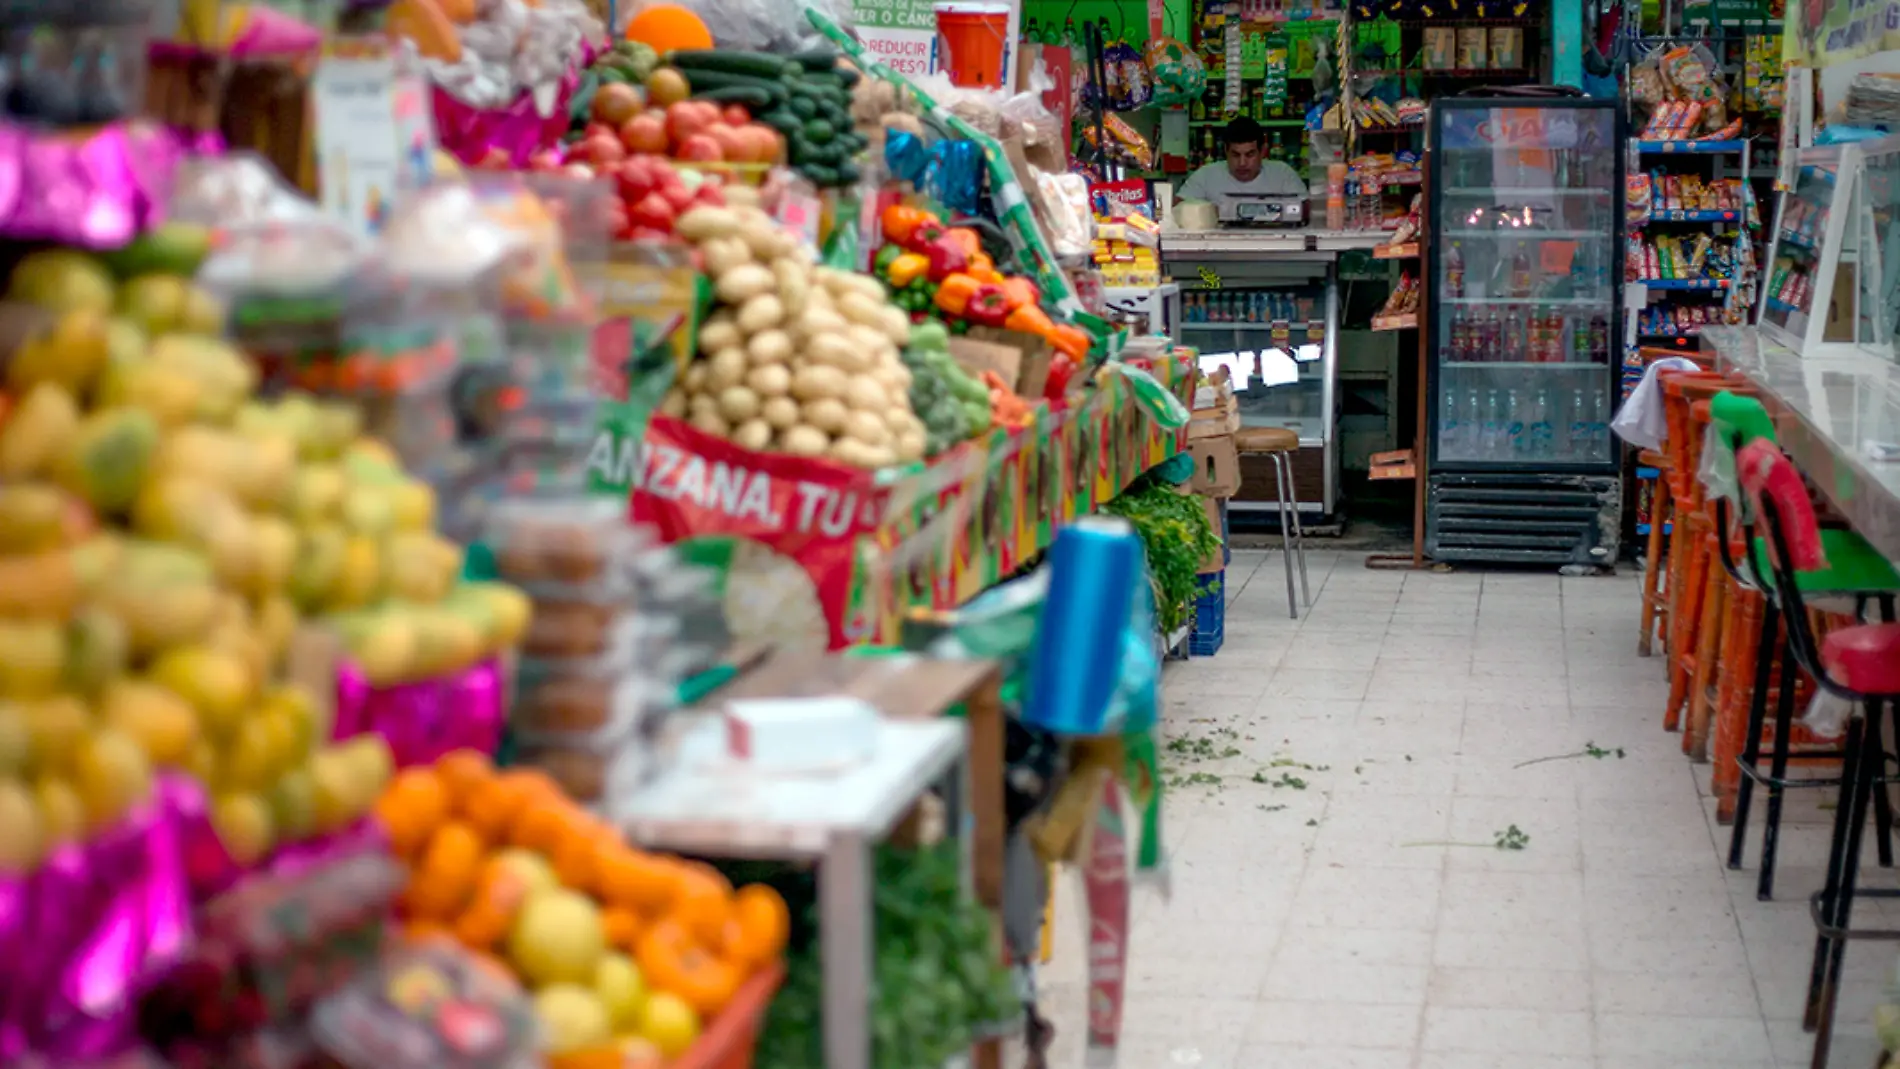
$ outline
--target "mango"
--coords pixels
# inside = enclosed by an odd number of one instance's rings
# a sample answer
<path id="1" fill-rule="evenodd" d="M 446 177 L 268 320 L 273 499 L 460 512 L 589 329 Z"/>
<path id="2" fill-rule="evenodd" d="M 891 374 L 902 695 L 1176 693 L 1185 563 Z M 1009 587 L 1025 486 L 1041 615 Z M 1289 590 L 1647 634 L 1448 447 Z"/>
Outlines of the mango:
<path id="1" fill-rule="evenodd" d="M 463 562 L 460 548 L 431 533 L 414 531 L 400 531 L 386 541 L 387 567 L 389 575 L 388 592 L 392 597 L 424 604 L 433 604 L 442 600 L 459 577 Z"/>
<path id="2" fill-rule="evenodd" d="M 42 832 L 48 848 L 82 841 L 86 828 L 86 819 L 83 803 L 71 782 L 63 776 L 48 774 L 39 777 L 32 787 L 35 802 L 39 808 Z"/>
<path id="3" fill-rule="evenodd" d="M 88 310 L 104 313 L 111 311 L 114 298 L 114 281 L 104 265 L 90 255 L 68 248 L 52 248 L 34 252 L 21 259 L 10 277 L 6 296 L 55 311 Z"/>
<path id="4" fill-rule="evenodd" d="M 200 644 L 167 649 L 154 660 L 148 673 L 149 678 L 186 700 L 198 712 L 202 728 L 214 738 L 232 738 L 241 723 L 245 711 L 254 700 L 259 682 L 241 657 L 227 651 Z"/>
<path id="5" fill-rule="evenodd" d="M 418 480 L 406 479 L 388 491 L 396 528 L 401 531 L 427 531 L 434 530 L 437 512 L 436 494 L 433 488 Z"/>
<path id="6" fill-rule="evenodd" d="M 0 479 L 24 480 L 47 472 L 77 434 L 80 418 L 77 405 L 72 395 L 54 383 L 42 382 L 27 390 L 0 425 Z"/>
<path id="7" fill-rule="evenodd" d="M 116 308 L 118 315 L 136 324 L 151 335 L 177 333 L 201 335 L 216 335 L 222 333 L 226 312 L 221 302 L 183 276 L 164 273 L 150 273 L 131 278 L 119 291 Z"/>
<path id="8" fill-rule="evenodd" d="M 111 826 L 135 805 L 149 797 L 152 785 L 152 764 L 135 741 L 122 732 L 111 728 L 99 728 L 82 741 L 73 759 L 73 784 L 84 807 L 89 829 L 96 831 Z"/>
<path id="9" fill-rule="evenodd" d="M 140 490 L 131 509 L 131 528 L 139 534 L 156 540 L 195 544 L 205 525 L 215 517 L 228 514 L 238 508 L 234 500 L 217 484 L 200 477 L 165 473 L 149 479 Z"/>
<path id="10" fill-rule="evenodd" d="M 56 695 L 29 702 L 23 702 L 20 707 L 30 741 L 32 769 L 39 774 L 65 774 L 71 770 L 73 760 L 81 743 L 94 728 L 89 708 L 72 695 Z"/>
<path id="11" fill-rule="evenodd" d="M 66 666 L 66 646 L 60 623 L 53 620 L 20 620 L 0 618 L 0 697 L 18 699 L 39 699 L 49 697 L 58 691 Z"/>
<path id="12" fill-rule="evenodd" d="M 329 464 L 304 464 L 293 473 L 288 494 L 284 504 L 291 519 L 301 527 L 336 521 L 342 517 L 344 501 L 350 485 L 339 467 Z"/>
<path id="13" fill-rule="evenodd" d="M 53 476 L 64 487 L 85 499 L 101 514 L 120 514 L 131 508 L 160 443 L 160 426 L 150 413 L 129 409 L 93 413 L 83 421 L 74 437 L 56 461 Z"/>
<path id="14" fill-rule="evenodd" d="M 180 767 L 189 760 L 199 738 L 200 728 L 197 713 L 188 702 L 167 687 L 143 679 L 122 679 L 108 686 L 98 700 L 101 721 L 135 741 L 153 765 L 161 767 Z"/>
<path id="15" fill-rule="evenodd" d="M 417 670 L 419 643 L 416 629 L 412 621 L 398 613 L 383 613 L 369 619 L 365 628 L 353 642 L 347 633 L 344 638 L 352 659 L 373 686 L 385 686 L 413 680 L 427 674 Z"/>
<path id="16" fill-rule="evenodd" d="M 298 545 L 298 532 L 288 521 L 276 516 L 256 516 L 252 518 L 253 567 L 244 590 L 255 597 L 267 597 L 285 589 L 295 568 Z"/>
<path id="17" fill-rule="evenodd" d="M 332 610 L 345 610 L 364 607 L 377 600 L 383 589 L 384 573 L 380 550 L 376 540 L 357 533 L 346 538 L 341 566 L 334 585 L 330 590 L 328 604 Z"/>
<path id="18" fill-rule="evenodd" d="M 45 850 L 39 810 L 30 791 L 18 781 L 0 779 L 0 873 L 17 876 L 31 873 L 37 866 Z"/>
<path id="19" fill-rule="evenodd" d="M 65 683 L 73 692 L 94 698 L 125 674 L 130 658 L 130 633 L 124 622 L 114 614 L 97 608 L 88 608 L 80 612 L 66 628 L 66 649 Z"/>
<path id="20" fill-rule="evenodd" d="M 283 664 L 299 622 L 299 615 L 295 606 L 288 596 L 278 593 L 258 600 L 255 614 L 258 637 L 264 645 L 273 672 Z"/>
<path id="21" fill-rule="evenodd" d="M 31 737 L 23 711 L 18 704 L 10 701 L 0 700 L 0 777 L 17 778 L 24 776 L 29 768 L 32 754 Z"/>
<path id="22" fill-rule="evenodd" d="M 188 375 L 200 386 L 201 392 L 198 399 L 197 418 L 217 424 L 228 424 L 257 388 L 257 374 L 249 361 L 236 349 L 219 339 L 184 334 L 170 333 L 156 338 L 149 347 L 150 358 L 156 365 L 180 371 Z"/>
<path id="23" fill-rule="evenodd" d="M 290 578 L 288 593 L 305 610 L 314 610 L 329 605 L 331 591 L 337 586 L 342 574 L 349 537 L 341 527 L 327 524 L 308 528 L 302 532 L 298 557 Z"/>
<path id="24" fill-rule="evenodd" d="M 84 510 L 85 506 L 56 487 L 42 483 L 20 483 L 0 486 L 0 554 L 29 553 L 54 549 L 66 543 L 70 532 L 69 519 L 74 510 Z"/>
<path id="25" fill-rule="evenodd" d="M 53 382 L 77 397 L 86 396 L 95 378 L 106 367 L 111 349 L 110 319 L 97 310 L 79 309 L 64 313 L 48 328 L 25 339 L 15 352 L 7 367 L 7 382 L 16 391 L 23 391 L 40 382 Z"/>
<path id="26" fill-rule="evenodd" d="M 202 386 L 183 370 L 158 364 L 141 355 L 130 359 L 116 359 L 109 363 L 99 378 L 95 393 L 98 406 L 103 409 L 134 409 L 149 413 L 167 430 L 182 427 L 198 416 Z"/>
<path id="27" fill-rule="evenodd" d="M 206 559 L 182 546 L 128 539 L 121 558 L 94 596 L 101 607 L 114 614 L 125 623 L 134 657 L 143 656 L 163 648 L 199 640 L 214 624 L 221 597 Z"/>
<path id="28" fill-rule="evenodd" d="M 277 832 L 271 807 L 261 798 L 252 793 L 232 792 L 214 799 L 211 810 L 212 825 L 230 857 L 241 866 L 249 866 L 262 860 L 275 844 Z"/>

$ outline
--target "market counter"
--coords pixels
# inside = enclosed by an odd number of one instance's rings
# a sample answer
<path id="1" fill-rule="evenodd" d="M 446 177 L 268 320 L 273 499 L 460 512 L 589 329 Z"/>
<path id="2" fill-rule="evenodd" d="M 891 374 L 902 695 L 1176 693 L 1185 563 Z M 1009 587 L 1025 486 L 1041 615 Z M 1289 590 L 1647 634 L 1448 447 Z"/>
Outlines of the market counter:
<path id="1" fill-rule="evenodd" d="M 1294 259 L 1329 259 L 1341 251 L 1368 250 L 1391 240 L 1391 232 L 1379 230 L 1333 230 L 1314 228 L 1227 227 L 1205 231 L 1166 229 L 1160 234 L 1163 259 L 1198 259 L 1212 262 L 1256 260 L 1264 254 Z"/>
<path id="2" fill-rule="evenodd" d="M 1769 339 L 1752 327 L 1706 328 L 1701 334 L 1705 351 L 1714 352 L 1717 370 L 1740 374 L 1759 387 L 1775 417 L 1782 447 L 1851 525 L 1892 560 L 1900 561 L 1900 365 L 1877 356 L 1807 358 Z M 1894 459 L 1879 459 L 1880 449 L 1896 455 Z"/>

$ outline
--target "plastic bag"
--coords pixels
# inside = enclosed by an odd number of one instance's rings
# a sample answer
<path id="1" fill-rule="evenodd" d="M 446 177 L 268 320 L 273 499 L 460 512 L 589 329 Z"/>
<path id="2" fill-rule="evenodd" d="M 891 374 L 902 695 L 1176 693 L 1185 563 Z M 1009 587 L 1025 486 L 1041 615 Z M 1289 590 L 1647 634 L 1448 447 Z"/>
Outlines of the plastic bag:
<path id="1" fill-rule="evenodd" d="M 1665 370 L 1697 370 L 1694 361 L 1679 357 L 1665 357 L 1654 361 L 1645 371 L 1644 377 L 1612 419 L 1610 429 L 1622 440 L 1640 449 L 1660 448 L 1666 436 L 1666 428 L 1659 376 Z"/>
<path id="2" fill-rule="evenodd" d="M 1848 719 L 1856 713 L 1857 707 L 1852 701 L 1838 696 L 1824 689 L 1817 688 L 1799 719 L 1800 723 L 1815 735 L 1827 738 L 1838 738 L 1842 736 Z"/>
<path id="3" fill-rule="evenodd" d="M 1206 71 L 1200 57 L 1176 38 L 1160 37 L 1148 43 L 1146 55 L 1153 86 L 1153 103 L 1164 107 L 1185 106 L 1202 97 L 1206 87 Z"/>

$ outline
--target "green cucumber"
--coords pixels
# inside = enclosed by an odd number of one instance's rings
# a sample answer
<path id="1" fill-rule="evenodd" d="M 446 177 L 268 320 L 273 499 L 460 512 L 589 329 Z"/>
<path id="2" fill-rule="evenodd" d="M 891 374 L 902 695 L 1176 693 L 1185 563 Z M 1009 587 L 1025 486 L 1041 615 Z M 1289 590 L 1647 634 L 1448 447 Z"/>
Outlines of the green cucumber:
<path id="1" fill-rule="evenodd" d="M 815 120 L 818 113 L 818 105 L 811 98 L 794 95 L 787 103 L 788 108 L 803 121 Z"/>
<path id="2" fill-rule="evenodd" d="M 723 105 L 732 104 L 744 105 L 755 112 L 771 107 L 774 102 L 771 94 L 760 86 L 744 85 L 709 90 L 694 93 L 692 98 Z"/>
<path id="3" fill-rule="evenodd" d="M 814 73 L 822 73 L 836 69 L 840 53 L 834 48 L 827 46 L 820 46 L 793 54 L 790 58 L 799 64 L 803 70 Z"/>
<path id="4" fill-rule="evenodd" d="M 715 50 L 684 50 L 670 52 L 667 57 L 669 62 L 687 72 L 690 81 L 701 71 L 748 76 L 768 80 L 778 80 L 785 74 L 787 63 L 780 57 L 771 54 L 713 49 Z"/>
<path id="5" fill-rule="evenodd" d="M 754 114 L 755 121 L 762 123 L 782 134 L 793 134 L 802 130 L 803 120 L 793 112 L 785 108 L 776 108 Z"/>
<path id="6" fill-rule="evenodd" d="M 748 75 L 709 71 L 686 71 L 693 97 L 700 98 L 710 92 L 739 88 L 753 89 L 764 95 L 767 101 L 761 106 L 775 108 L 786 103 L 786 93 L 781 83 Z"/>
<path id="7" fill-rule="evenodd" d="M 815 164 L 806 166 L 800 169 L 803 176 L 819 187 L 824 188 L 832 187 L 839 184 L 839 170 L 829 166 Z"/>
<path id="8" fill-rule="evenodd" d="M 837 168 L 837 186 L 854 186 L 862 179 L 860 169 L 854 164 L 846 163 Z"/>
<path id="9" fill-rule="evenodd" d="M 821 119 L 814 119 L 804 124 L 803 133 L 806 139 L 815 144 L 823 144 L 832 140 L 836 134 L 836 130 L 831 122 Z"/>

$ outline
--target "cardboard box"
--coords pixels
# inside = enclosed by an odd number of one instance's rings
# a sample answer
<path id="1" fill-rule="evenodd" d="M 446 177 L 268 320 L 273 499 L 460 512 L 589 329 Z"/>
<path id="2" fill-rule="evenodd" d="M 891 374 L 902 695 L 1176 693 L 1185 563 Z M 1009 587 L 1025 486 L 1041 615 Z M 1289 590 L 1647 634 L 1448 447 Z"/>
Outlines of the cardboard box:
<path id="1" fill-rule="evenodd" d="M 1209 497 L 1202 497 L 1201 504 L 1210 524 L 1220 537 L 1221 546 L 1203 560 L 1197 570 L 1197 574 L 1203 575 L 1216 574 L 1224 570 L 1230 558 L 1228 547 L 1229 530 L 1228 523 L 1228 506 L 1225 500 Z"/>
<path id="2" fill-rule="evenodd" d="M 1016 346 L 965 336 L 954 336 L 949 339 L 948 350 L 952 358 L 965 371 L 979 378 L 986 372 L 994 372 L 1007 382 L 1015 383 L 1020 376 L 1024 355 L 1023 350 Z"/>
<path id="3" fill-rule="evenodd" d="M 1206 497 L 1221 498 L 1232 497 L 1241 486 L 1239 459 L 1234 440 L 1231 434 L 1189 441 L 1188 454 L 1195 461 L 1195 473 L 1189 484 L 1191 491 Z"/>
<path id="4" fill-rule="evenodd" d="M 1190 441 L 1211 437 L 1230 436 L 1240 429 L 1241 423 L 1236 399 L 1230 395 L 1224 400 L 1211 407 L 1193 409 L 1188 428 L 1188 437 Z"/>
<path id="5" fill-rule="evenodd" d="M 1039 398 L 1043 396 L 1053 355 L 1053 351 L 1045 340 L 1030 334 L 989 327 L 973 327 L 964 338 L 997 346 L 1008 346 L 1020 354 L 1013 374 L 997 369 L 1005 381 L 1012 382 L 1018 394 L 1026 398 Z M 952 355 L 957 358 L 958 353 L 953 340 Z M 980 370 L 972 373 L 980 375 Z"/>

